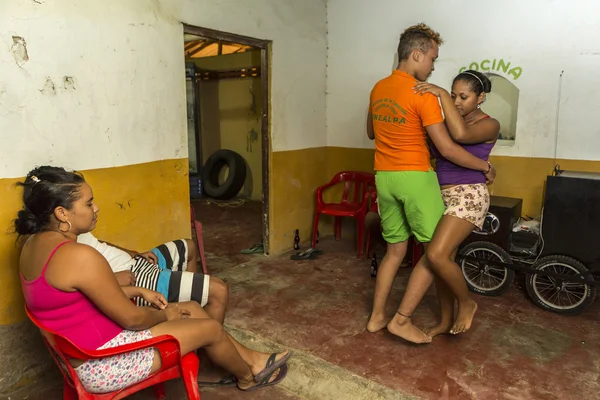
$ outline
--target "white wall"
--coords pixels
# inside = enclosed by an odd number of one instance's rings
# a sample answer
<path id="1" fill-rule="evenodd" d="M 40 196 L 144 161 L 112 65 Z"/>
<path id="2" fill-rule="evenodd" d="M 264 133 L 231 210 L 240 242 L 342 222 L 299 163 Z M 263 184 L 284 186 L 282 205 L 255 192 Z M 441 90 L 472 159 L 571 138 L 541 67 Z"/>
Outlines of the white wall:
<path id="1" fill-rule="evenodd" d="M 3 0 L 0 13 L 0 139 L 3 145 L 0 150 L 0 177 L 21 177 L 35 165 L 50 163 L 81 169 L 126 165 L 163 159 L 187 157 L 183 44 L 182 28 L 176 21 L 157 14 L 152 3 L 141 0 L 119 1 L 61 0 L 38 3 L 33 1 Z M 21 36 L 26 42 L 28 61 L 18 66 L 11 51 L 13 36 Z M 73 85 L 65 84 L 65 77 L 72 77 Z"/>
<path id="2" fill-rule="evenodd" d="M 410 25 L 425 22 L 441 33 L 446 42 L 440 49 L 440 57 L 430 81 L 447 88 L 461 67 L 468 67 L 472 61 L 502 59 L 522 68 L 522 75 L 515 81 L 511 75 L 500 73 L 518 86 L 520 92 L 516 143 L 512 146 L 496 146 L 494 153 L 499 155 L 553 157 L 559 74 L 564 70 L 560 112 L 558 158 L 600 160 L 600 114 L 597 110 L 600 100 L 600 41 L 600 26 L 597 22 L 600 11 L 600 2 L 593 0 L 562 1 L 546 0 L 479 2 L 466 1 L 380 0 L 376 6 L 360 0 L 329 0 L 327 8 L 328 23 L 327 116 L 328 146 L 370 148 L 373 144 L 365 136 L 366 112 L 370 90 L 377 81 L 389 74 L 397 62 L 396 49 L 401 32 Z"/>
<path id="3" fill-rule="evenodd" d="M 0 178 L 23 176 L 34 165 L 49 163 L 81 169 L 126 165 L 163 159 L 187 157 L 187 138 L 182 21 L 194 25 L 265 39 L 273 40 L 271 88 L 272 148 L 276 151 L 322 146 L 326 144 L 324 84 L 325 79 L 326 39 L 325 6 L 324 0 L 256 0 L 251 2 L 240 0 L 53 0 L 39 1 L 1 0 L 0 8 Z M 26 42 L 28 62 L 16 61 L 13 55 L 13 36 L 21 36 Z"/>

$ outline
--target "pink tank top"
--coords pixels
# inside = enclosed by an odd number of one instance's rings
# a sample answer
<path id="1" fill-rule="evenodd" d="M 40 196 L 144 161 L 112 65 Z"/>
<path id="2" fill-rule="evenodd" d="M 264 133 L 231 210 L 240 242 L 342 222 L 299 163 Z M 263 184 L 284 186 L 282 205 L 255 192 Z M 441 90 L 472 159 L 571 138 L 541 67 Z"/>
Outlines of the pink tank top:
<path id="1" fill-rule="evenodd" d="M 67 292 L 56 289 L 49 284 L 45 277 L 46 269 L 50 260 L 59 248 L 69 241 L 60 244 L 52 251 L 39 277 L 31 281 L 26 281 L 20 273 L 22 288 L 27 306 L 33 316 L 45 327 L 65 337 L 83 350 L 96 350 L 122 332 L 123 328 L 111 320 L 104 314 L 85 296 L 79 291 Z"/>

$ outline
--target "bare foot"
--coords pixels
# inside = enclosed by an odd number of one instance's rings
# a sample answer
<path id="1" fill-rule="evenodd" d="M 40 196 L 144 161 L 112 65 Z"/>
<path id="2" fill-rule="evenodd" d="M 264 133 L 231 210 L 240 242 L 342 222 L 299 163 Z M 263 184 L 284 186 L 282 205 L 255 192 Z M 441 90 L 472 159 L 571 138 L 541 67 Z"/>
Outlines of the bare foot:
<path id="1" fill-rule="evenodd" d="M 477 310 L 477 303 L 471 299 L 467 304 L 459 304 L 459 309 L 457 317 L 453 327 L 450 331 L 451 334 L 459 334 L 465 332 L 470 328 L 475 314 Z"/>
<path id="2" fill-rule="evenodd" d="M 419 329 L 413 325 L 410 319 L 408 318 L 401 322 L 400 322 L 395 318 L 388 323 L 387 327 L 388 331 L 395 335 L 400 337 L 410 342 L 418 344 L 423 344 L 430 343 L 432 339 L 427 335 Z"/>
<path id="3" fill-rule="evenodd" d="M 377 317 L 373 315 L 371 315 L 366 328 L 370 333 L 374 333 L 379 331 L 384 328 L 389 324 L 390 318 L 384 316 L 382 317 Z"/>
<path id="4" fill-rule="evenodd" d="M 436 325 L 432 327 L 427 328 L 423 330 L 424 333 L 432 338 L 438 335 L 445 334 L 449 334 L 453 324 L 452 320 L 448 323 L 445 323 L 441 322 Z"/>
<path id="5" fill-rule="evenodd" d="M 250 367 L 253 375 L 257 375 L 265 369 L 268 360 L 271 354 L 269 353 L 259 353 L 255 360 Z M 280 360 L 287 355 L 290 351 L 286 351 L 281 353 L 277 354 L 275 361 L 276 362 Z"/>

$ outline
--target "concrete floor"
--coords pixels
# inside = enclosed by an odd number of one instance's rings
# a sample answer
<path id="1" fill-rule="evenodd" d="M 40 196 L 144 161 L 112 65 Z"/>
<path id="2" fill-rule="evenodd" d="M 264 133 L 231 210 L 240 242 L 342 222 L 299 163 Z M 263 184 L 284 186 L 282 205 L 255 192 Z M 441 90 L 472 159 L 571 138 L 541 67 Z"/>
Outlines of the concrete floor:
<path id="1" fill-rule="evenodd" d="M 543 311 L 529 301 L 518 279 L 510 291 L 498 298 L 474 296 L 480 305 L 471 331 L 458 337 L 436 337 L 432 344 L 423 346 L 410 345 L 385 331 L 370 335 L 364 328 L 369 314 L 374 281 L 369 274 L 369 260 L 357 260 L 353 242 L 348 240 L 336 242 L 321 232 L 320 248 L 324 251 L 315 261 L 291 261 L 288 256 L 241 255 L 239 251 L 261 241 L 260 203 L 249 203 L 237 208 L 197 203 L 195 207 L 198 219 L 204 224 L 204 238 L 210 272 L 224 279 L 230 284 L 231 298 L 226 324 L 228 330 L 242 342 L 259 349 L 286 347 L 295 351 L 288 377 L 280 386 L 251 393 L 241 393 L 234 388 L 202 391 L 203 399 L 397 399 L 596 399 L 600 390 L 599 301 L 580 316 L 565 317 Z M 436 298 L 430 291 L 414 316 L 415 325 L 422 326 L 433 324 L 436 318 Z M 405 268 L 399 271 L 388 309 L 392 315 L 401 298 L 410 270 Z M 60 387 L 44 388 L 40 385 L 32 385 L 39 396 L 26 398 L 50 400 L 60 398 Z M 168 399 L 184 399 L 182 384 L 176 381 L 168 384 Z M 149 392 L 133 398 L 151 399 Z"/>
<path id="2" fill-rule="evenodd" d="M 370 335 L 364 328 L 369 314 L 374 281 L 369 274 L 369 260 L 357 260 L 353 241 L 337 242 L 326 237 L 319 245 L 325 252 L 315 261 L 293 261 L 286 257 L 242 256 L 248 260 L 236 265 L 225 260 L 239 260 L 238 249 L 247 246 L 241 238 L 238 247 L 229 242 L 212 241 L 212 221 L 220 214 L 211 205 L 204 214 L 207 248 L 221 256 L 213 260 L 211 271 L 230 282 L 231 301 L 226 324 L 250 332 L 312 355 L 402 393 L 425 399 L 439 399 L 443 391 L 452 399 L 596 399 L 600 388 L 600 301 L 580 316 L 566 317 L 543 311 L 530 302 L 519 279 L 508 293 L 499 297 L 475 296 L 480 306 L 475 322 L 468 333 L 455 337 L 437 337 L 431 345 L 417 346 L 408 344 L 385 331 Z M 435 324 L 437 303 L 434 293 L 430 291 L 414 316 L 415 325 L 426 326 Z M 410 270 L 400 269 L 389 304 L 391 316 L 401 299 Z M 236 215 L 236 223 L 260 218 L 241 209 L 222 211 L 222 215 Z M 225 236 L 225 226 L 219 226 L 219 236 Z M 254 226 L 251 236 L 258 235 L 260 227 Z M 380 259 L 383 248 L 379 247 Z"/>

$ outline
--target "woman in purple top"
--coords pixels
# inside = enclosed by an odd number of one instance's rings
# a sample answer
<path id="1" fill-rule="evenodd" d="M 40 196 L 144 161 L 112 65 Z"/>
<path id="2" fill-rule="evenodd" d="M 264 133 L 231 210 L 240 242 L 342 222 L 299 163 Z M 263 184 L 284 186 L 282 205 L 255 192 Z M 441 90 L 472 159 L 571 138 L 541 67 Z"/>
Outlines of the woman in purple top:
<path id="1" fill-rule="evenodd" d="M 490 204 L 490 199 L 485 177 L 483 173 L 461 167 L 447 160 L 432 146 L 431 151 L 436 160 L 436 170 L 446 210 L 427 249 L 427 257 L 436 273 L 436 285 L 440 307 L 441 317 L 438 324 L 425 332 L 432 337 L 444 333 L 459 334 L 469 329 L 478 306 L 471 297 L 459 267 L 454 261 L 459 246 L 475 228 L 481 229 Z M 454 79 L 451 94 L 436 85 L 425 83 L 418 83 L 415 88 L 416 92 L 434 94 L 440 99 L 449 132 L 454 140 L 475 156 L 487 161 L 500 132 L 500 123 L 486 114 L 480 108 L 491 88 L 491 81 L 478 71 L 468 70 L 461 73 Z M 458 303 L 458 312 L 455 320 L 454 315 L 455 299 Z"/>

